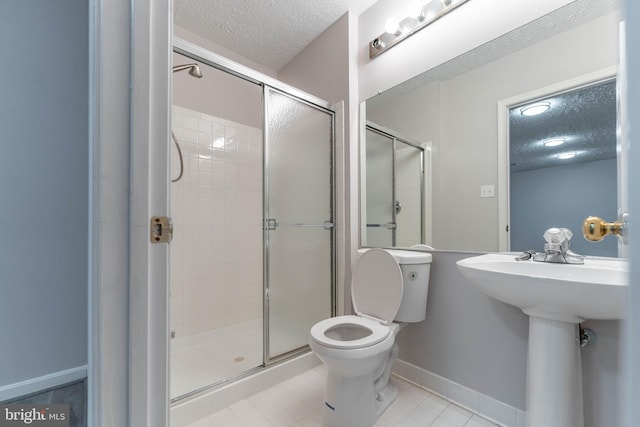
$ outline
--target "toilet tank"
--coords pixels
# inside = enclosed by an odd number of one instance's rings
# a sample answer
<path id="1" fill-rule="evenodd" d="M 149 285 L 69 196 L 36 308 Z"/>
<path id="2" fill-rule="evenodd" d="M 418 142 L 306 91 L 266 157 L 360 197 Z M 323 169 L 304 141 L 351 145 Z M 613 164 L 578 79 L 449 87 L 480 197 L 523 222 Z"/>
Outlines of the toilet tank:
<path id="1" fill-rule="evenodd" d="M 398 250 L 386 250 L 394 256 L 400 266 L 403 277 L 403 295 L 400 307 L 394 320 L 397 322 L 420 322 L 426 318 L 426 312 L 432 254 L 423 252 Z"/>

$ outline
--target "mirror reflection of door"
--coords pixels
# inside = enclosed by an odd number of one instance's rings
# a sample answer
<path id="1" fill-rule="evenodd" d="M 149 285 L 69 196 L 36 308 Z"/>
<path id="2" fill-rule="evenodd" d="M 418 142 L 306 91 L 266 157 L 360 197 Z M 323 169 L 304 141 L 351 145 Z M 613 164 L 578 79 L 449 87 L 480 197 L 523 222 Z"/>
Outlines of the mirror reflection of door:
<path id="1" fill-rule="evenodd" d="M 366 226 L 362 240 L 363 246 L 378 247 L 393 247 L 397 246 L 408 247 L 425 242 L 425 189 L 424 166 L 425 162 L 424 147 L 394 135 L 389 130 L 376 127 L 371 123 L 366 126 L 366 164 L 363 189 L 366 202 L 364 215 Z"/>
<path id="2" fill-rule="evenodd" d="M 510 172 L 509 176 L 510 218 L 509 230 L 511 251 L 541 250 L 542 235 L 548 227 L 567 227 L 574 233 L 570 248 L 580 255 L 617 256 L 617 239 L 608 239 L 595 243 L 586 241 L 582 236 L 581 226 L 584 219 L 592 214 L 610 220 L 617 217 L 616 103 L 616 79 L 609 79 L 517 105 L 509 108 L 509 154 Z"/>

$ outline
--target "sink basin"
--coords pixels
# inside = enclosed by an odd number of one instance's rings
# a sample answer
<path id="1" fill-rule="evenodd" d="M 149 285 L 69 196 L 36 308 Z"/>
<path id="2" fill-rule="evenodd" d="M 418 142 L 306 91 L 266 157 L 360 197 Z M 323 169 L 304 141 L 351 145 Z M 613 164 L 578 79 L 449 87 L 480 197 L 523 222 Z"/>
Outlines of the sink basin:
<path id="1" fill-rule="evenodd" d="M 459 260 L 457 264 L 460 271 L 477 288 L 489 296 L 501 301 L 521 308 L 524 313 L 529 315 L 529 329 L 527 363 L 527 424 L 533 427 L 584 427 L 582 386 L 581 355 L 578 324 L 587 319 L 619 319 L 624 318 L 627 292 L 628 262 L 619 258 L 587 257 L 583 265 L 546 263 L 529 260 L 515 261 L 516 253 L 495 253 Z"/>
<path id="2" fill-rule="evenodd" d="M 469 258 L 458 261 L 458 267 L 464 276 L 485 294 L 503 302 L 519 307 L 528 315 L 575 323 L 579 323 L 587 319 L 620 319 L 624 318 L 627 291 L 628 261 L 619 258 L 587 257 L 583 265 L 546 263 L 529 260 L 515 261 L 516 253 L 494 253 Z"/>

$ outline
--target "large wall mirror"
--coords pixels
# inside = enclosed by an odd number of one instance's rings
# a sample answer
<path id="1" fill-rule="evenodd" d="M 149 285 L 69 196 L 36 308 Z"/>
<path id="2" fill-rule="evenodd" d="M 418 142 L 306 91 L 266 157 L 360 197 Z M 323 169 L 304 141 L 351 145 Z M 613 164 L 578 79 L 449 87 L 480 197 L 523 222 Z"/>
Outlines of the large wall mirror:
<path id="1" fill-rule="evenodd" d="M 616 242 L 584 243 L 576 246 L 579 240 L 584 240 L 579 231 L 582 220 L 590 215 L 597 215 L 609 220 L 616 219 L 616 188 L 608 187 L 607 197 L 594 196 L 596 203 L 580 214 L 578 219 L 546 215 L 550 212 L 564 213 L 568 204 L 576 206 L 575 198 L 584 197 L 584 192 L 569 192 L 562 202 L 533 200 L 533 192 L 521 190 L 529 185 L 552 188 L 538 176 L 531 178 L 523 171 L 513 170 L 513 191 L 509 194 L 510 159 L 508 142 L 511 130 L 519 128 L 515 121 L 509 126 L 507 106 L 515 111 L 533 101 L 565 96 L 568 111 L 583 117 L 581 122 L 599 126 L 594 120 L 588 121 L 587 113 L 614 119 L 601 129 L 590 129 L 596 140 L 608 144 L 606 157 L 596 160 L 592 170 L 581 170 L 582 178 L 570 172 L 579 168 L 574 162 L 563 166 L 545 166 L 547 175 L 579 186 L 585 176 L 600 174 L 611 184 L 611 167 L 616 163 L 615 154 L 611 158 L 611 146 L 615 147 L 615 137 L 611 139 L 611 125 L 615 130 L 615 96 L 611 97 L 619 58 L 618 42 L 621 6 L 616 0 L 577 0 L 564 7 L 365 101 L 360 109 L 363 122 L 373 123 L 417 141 L 429 141 L 431 145 L 431 200 L 422 213 L 432 221 L 429 233 L 422 233 L 420 242 L 440 250 L 467 251 L 485 251 L 542 249 L 544 242 L 542 235 L 545 227 L 560 226 L 574 230 L 573 250 L 592 255 L 615 255 Z M 399 241 L 395 243 L 367 241 L 366 227 L 361 227 L 361 246 L 412 246 Z M 516 225 L 519 233 L 523 229 L 532 234 L 509 247 L 511 237 L 507 229 L 515 230 Z M 372 191 L 362 191 L 361 223 L 366 225 L 367 198 L 374 196 Z M 583 89 L 591 92 L 583 97 L 591 103 L 589 111 L 578 107 L 576 94 Z M 536 135 L 527 134 L 530 140 L 542 141 L 550 137 L 540 132 Z M 361 150 L 366 150 L 368 140 L 366 132 L 361 131 Z M 366 153 L 361 153 L 362 173 L 367 169 Z M 500 144 L 499 134 L 506 134 L 507 147 Z M 549 130 L 550 125 L 538 124 L 537 130 Z M 366 190 L 366 176 L 361 175 L 361 185 Z M 520 100 L 507 105 L 505 100 Z M 512 222 L 517 212 L 518 225 Z"/>

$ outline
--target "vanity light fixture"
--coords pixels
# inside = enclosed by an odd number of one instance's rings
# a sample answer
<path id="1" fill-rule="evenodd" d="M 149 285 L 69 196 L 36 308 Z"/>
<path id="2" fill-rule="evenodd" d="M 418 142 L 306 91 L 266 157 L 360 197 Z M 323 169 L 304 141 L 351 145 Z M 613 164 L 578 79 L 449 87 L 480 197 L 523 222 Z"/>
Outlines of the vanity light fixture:
<path id="1" fill-rule="evenodd" d="M 576 157 L 577 153 L 575 152 L 567 152 L 556 155 L 559 160 L 560 159 L 564 160 L 569 159 Z"/>
<path id="2" fill-rule="evenodd" d="M 531 116 L 541 114 L 549 110 L 550 108 L 550 102 L 537 102 L 539 103 L 530 104 L 526 106 L 520 108 L 521 114 L 525 116 Z"/>
<path id="3" fill-rule="evenodd" d="M 389 18 L 385 24 L 385 32 L 377 37 L 369 43 L 369 53 L 371 59 L 384 52 L 446 14 L 470 0 L 413 0 L 408 4 L 407 11 L 407 17 L 399 21 L 394 18 Z"/>
<path id="4" fill-rule="evenodd" d="M 553 147 L 558 146 L 566 142 L 566 138 L 552 138 L 554 139 L 550 139 L 543 141 L 543 145 L 547 147 Z"/>

